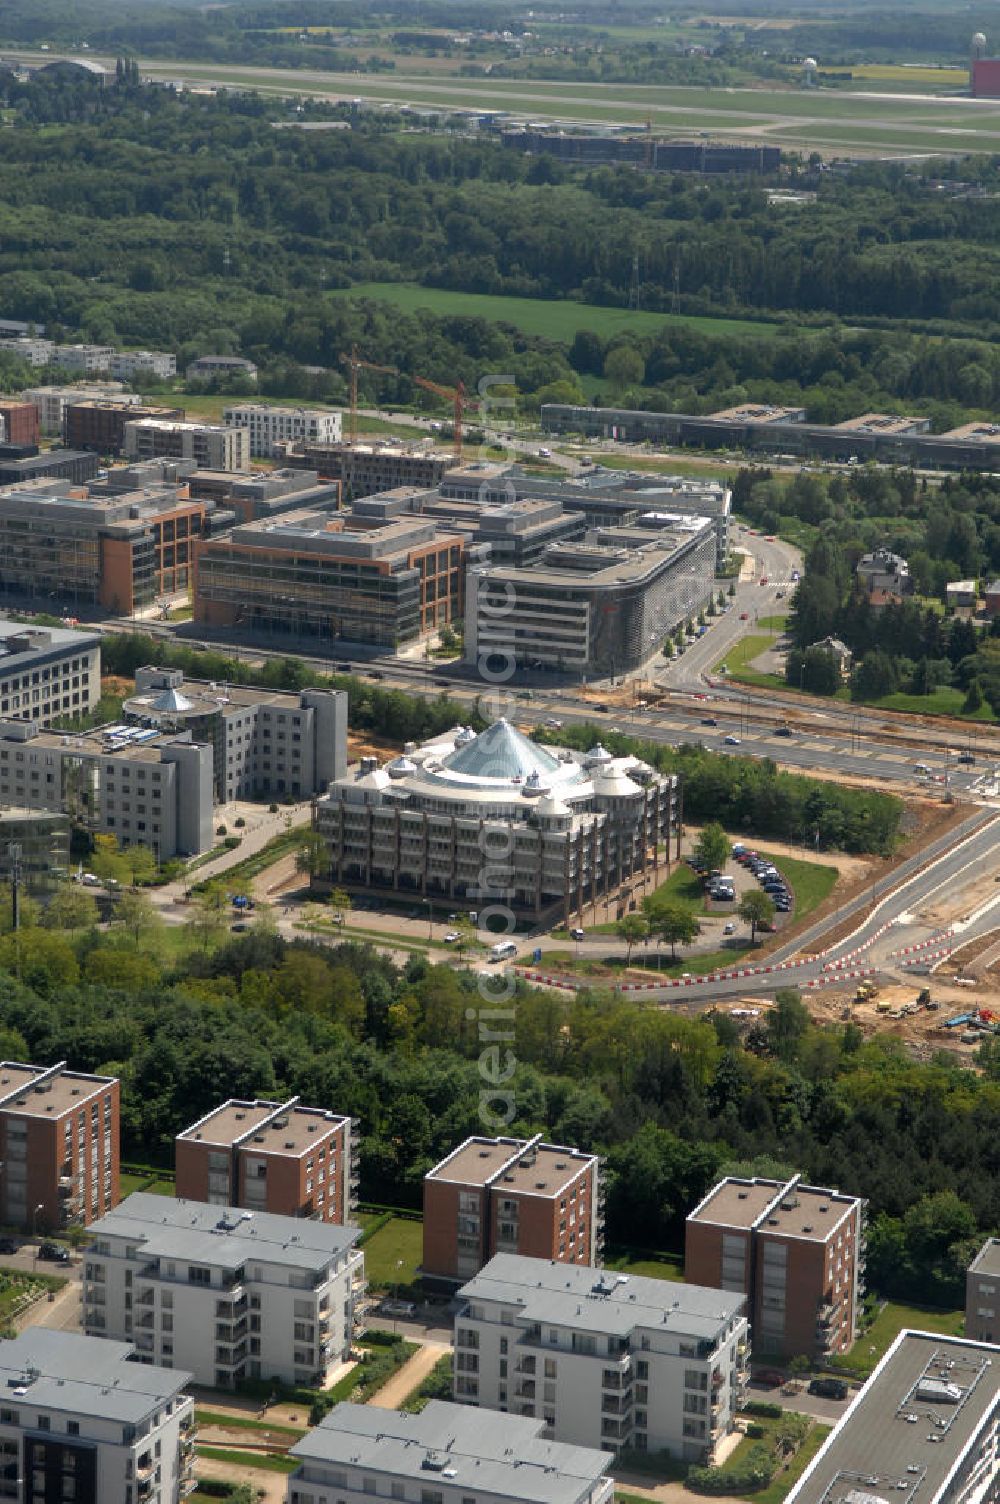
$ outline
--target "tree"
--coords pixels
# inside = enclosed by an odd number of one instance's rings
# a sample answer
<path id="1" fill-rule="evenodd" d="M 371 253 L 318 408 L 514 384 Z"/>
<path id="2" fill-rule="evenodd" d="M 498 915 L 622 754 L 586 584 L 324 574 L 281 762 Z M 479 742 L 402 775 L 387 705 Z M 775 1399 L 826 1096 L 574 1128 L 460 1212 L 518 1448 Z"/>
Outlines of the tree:
<path id="1" fill-rule="evenodd" d="M 962 713 L 966 715 L 975 715 L 981 710 L 984 703 L 984 698 L 978 678 L 972 678 L 962 708 Z"/>
<path id="2" fill-rule="evenodd" d="M 126 848 L 122 855 L 123 860 L 128 870 L 133 887 L 151 881 L 156 873 L 156 863 L 153 851 L 148 846 L 137 843 Z"/>
<path id="3" fill-rule="evenodd" d="M 328 897 L 329 907 L 333 910 L 335 918 L 340 915 L 340 922 L 346 922 L 346 915 L 351 911 L 352 903 L 350 894 L 344 888 L 334 887 Z"/>
<path id="4" fill-rule="evenodd" d="M 615 931 L 619 939 L 626 943 L 626 967 L 630 964 L 631 953 L 634 946 L 647 938 L 649 933 L 649 923 L 641 914 L 628 914 L 616 922 Z"/>
<path id="5" fill-rule="evenodd" d="M 209 883 L 191 895 L 192 914 L 188 922 L 189 931 L 200 941 L 203 949 L 207 950 L 212 940 L 220 935 L 225 926 L 228 898 L 225 885 L 218 881 Z"/>
<path id="6" fill-rule="evenodd" d="M 162 926 L 162 921 L 147 894 L 137 891 L 126 891 L 116 898 L 113 914 L 113 922 L 118 924 L 132 937 L 136 950 L 142 941 L 148 939 Z"/>
<path id="7" fill-rule="evenodd" d="M 619 345 L 610 350 L 604 360 L 604 374 L 617 394 L 631 387 L 641 385 L 645 377 L 645 364 L 639 352 L 629 345 Z"/>
<path id="8" fill-rule="evenodd" d="M 93 837 L 93 849 L 90 859 L 90 870 L 103 881 L 111 881 L 120 884 L 125 884 L 131 881 L 131 867 L 125 855 L 121 850 L 117 839 L 114 835 L 98 834 Z"/>
<path id="9" fill-rule="evenodd" d="M 30 929 L 38 926 L 41 921 L 41 908 L 37 900 L 24 890 L 23 885 L 19 891 L 18 899 L 19 925 L 21 929 Z M 9 932 L 14 928 L 13 909 L 13 891 L 10 882 L 0 882 L 0 934 Z"/>
<path id="10" fill-rule="evenodd" d="M 800 1044 L 810 1025 L 810 1015 L 797 990 L 792 987 L 777 990 L 775 997 L 775 1008 L 768 1013 L 766 1028 L 768 1043 L 774 1054 L 785 1063 L 794 1063 L 798 1056 Z"/>
<path id="11" fill-rule="evenodd" d="M 482 944 L 479 940 L 476 927 L 467 914 L 461 913 L 453 924 L 459 939 L 455 942 L 455 948 L 459 955 L 463 955 L 468 950 L 482 950 Z"/>
<path id="12" fill-rule="evenodd" d="M 695 855 L 702 863 L 707 872 L 724 869 L 730 854 L 730 842 L 721 824 L 713 821 L 704 826 L 695 845 Z"/>
<path id="13" fill-rule="evenodd" d="M 94 896 L 79 886 L 65 882 L 52 896 L 42 915 L 42 923 L 45 928 L 71 930 L 88 928 L 98 923 L 98 908 Z"/>
<path id="14" fill-rule="evenodd" d="M 325 842 L 318 831 L 307 829 L 302 834 L 295 857 L 296 870 L 306 875 L 312 880 L 322 875 L 328 867 L 329 861 Z"/>
<path id="15" fill-rule="evenodd" d="M 659 941 L 663 941 L 671 946 L 671 959 L 676 960 L 676 944 L 689 945 L 700 933 L 701 927 L 695 914 L 686 904 L 679 902 L 670 902 L 658 904 L 652 901 L 649 908 L 645 906 L 650 933 Z"/>
<path id="16" fill-rule="evenodd" d="M 758 889 L 751 889 L 746 892 L 740 901 L 737 911 L 739 917 L 751 925 L 751 943 L 755 943 L 758 928 L 773 921 L 775 910 L 771 898 L 764 892 Z"/>

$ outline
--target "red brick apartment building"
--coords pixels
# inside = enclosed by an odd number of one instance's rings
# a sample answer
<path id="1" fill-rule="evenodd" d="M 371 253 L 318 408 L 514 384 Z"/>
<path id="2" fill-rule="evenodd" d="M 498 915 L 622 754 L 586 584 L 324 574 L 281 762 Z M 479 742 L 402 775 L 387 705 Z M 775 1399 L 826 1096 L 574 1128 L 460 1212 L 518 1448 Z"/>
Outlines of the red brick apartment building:
<path id="1" fill-rule="evenodd" d="M 424 1177 L 423 1275 L 433 1281 L 461 1283 L 473 1277 L 496 1253 L 515 1253 L 545 1260 L 599 1266 L 603 1256 L 603 1196 L 597 1156 L 543 1142 L 541 1134 L 530 1139 L 470 1137 Z"/>
<path id="2" fill-rule="evenodd" d="M 111 1211 L 120 1201 L 119 1086 L 117 1079 L 73 1072 L 62 1062 L 49 1068 L 5 1061 L 0 1067 L 0 1222 L 30 1232 L 56 1232 L 74 1224 L 91 1222 Z"/>
<path id="3" fill-rule="evenodd" d="M 4 443 L 15 445 L 27 445 L 38 446 L 40 442 L 40 416 L 38 407 L 34 403 L 12 400 L 0 400 L 0 434 Z"/>
<path id="4" fill-rule="evenodd" d="M 175 1142 L 176 1197 L 339 1224 L 348 1223 L 357 1206 L 359 1128 L 355 1120 L 325 1110 L 300 1106 L 297 1096 L 285 1102 L 229 1100 L 179 1134 Z"/>
<path id="5" fill-rule="evenodd" d="M 797 1175 L 788 1181 L 728 1178 L 716 1185 L 689 1216 L 686 1224 L 685 1281 L 746 1295 L 755 1355 L 787 1359 L 800 1354 L 815 1358 L 848 1350 L 857 1335 L 857 1316 L 863 1290 L 865 1202 L 833 1190 L 803 1185 Z"/>
<path id="6" fill-rule="evenodd" d="M 150 419 L 185 421 L 185 409 L 168 406 L 131 406 L 125 402 L 105 401 L 87 399 L 68 404 L 65 411 L 63 436 L 66 447 L 103 454 L 121 454 L 124 448 L 125 423 Z"/>

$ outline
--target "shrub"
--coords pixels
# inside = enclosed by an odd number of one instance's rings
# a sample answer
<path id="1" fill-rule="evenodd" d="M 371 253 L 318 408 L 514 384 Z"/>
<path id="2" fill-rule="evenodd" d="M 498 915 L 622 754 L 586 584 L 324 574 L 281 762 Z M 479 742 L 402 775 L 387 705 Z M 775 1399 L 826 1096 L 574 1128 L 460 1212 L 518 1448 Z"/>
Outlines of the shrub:
<path id="1" fill-rule="evenodd" d="M 768 1448 L 763 1445 L 757 1445 L 750 1449 L 742 1463 L 737 1467 L 693 1467 L 688 1471 L 687 1486 L 695 1492 L 719 1495 L 740 1495 L 765 1488 L 773 1477 L 774 1464 Z"/>
<path id="2" fill-rule="evenodd" d="M 240 816 L 235 819 L 234 824 L 235 828 L 244 828 L 246 825 L 246 821 L 244 817 Z"/>
<path id="3" fill-rule="evenodd" d="M 268 807 L 269 813 L 273 814 L 278 813 L 279 807 L 276 802 L 271 802 Z"/>
<path id="4" fill-rule="evenodd" d="M 750 1401 L 742 1407 L 745 1413 L 754 1416 L 767 1419 L 780 1419 L 784 1413 L 783 1408 L 775 1402 L 765 1401 Z"/>
<path id="5" fill-rule="evenodd" d="M 218 825 L 216 829 L 216 835 L 222 837 L 227 836 L 227 827 L 224 823 Z"/>
<path id="6" fill-rule="evenodd" d="M 766 1434 L 766 1430 L 764 1426 L 758 1422 L 752 1422 L 747 1424 L 745 1431 L 746 1436 L 751 1439 L 762 1439 Z"/>

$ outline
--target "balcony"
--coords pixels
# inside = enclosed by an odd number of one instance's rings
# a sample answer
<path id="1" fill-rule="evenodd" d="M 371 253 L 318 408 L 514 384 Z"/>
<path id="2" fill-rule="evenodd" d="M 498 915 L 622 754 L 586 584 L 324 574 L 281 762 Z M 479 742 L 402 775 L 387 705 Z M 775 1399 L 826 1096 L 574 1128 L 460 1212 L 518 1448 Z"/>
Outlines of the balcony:
<path id="1" fill-rule="evenodd" d="M 536 1384 L 534 1380 L 525 1379 L 518 1382 L 515 1386 L 515 1395 L 522 1398 L 534 1400 L 536 1393 Z"/>
<path id="2" fill-rule="evenodd" d="M 533 1356 L 520 1358 L 517 1363 L 515 1369 L 515 1373 L 535 1375 L 536 1370 L 536 1365 L 537 1359 Z"/>

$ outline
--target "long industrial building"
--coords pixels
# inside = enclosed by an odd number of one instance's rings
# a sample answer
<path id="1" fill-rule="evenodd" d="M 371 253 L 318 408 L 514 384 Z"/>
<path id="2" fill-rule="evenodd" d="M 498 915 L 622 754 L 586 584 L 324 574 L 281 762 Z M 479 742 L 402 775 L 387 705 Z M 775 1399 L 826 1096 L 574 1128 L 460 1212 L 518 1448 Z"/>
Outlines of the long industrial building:
<path id="1" fill-rule="evenodd" d="M 535 743 L 501 719 L 478 735 L 461 727 L 419 747 L 411 746 L 381 769 L 374 758 L 363 758 L 358 769 L 333 782 L 316 807 L 316 827 L 326 847 L 328 879 L 430 898 L 467 899 L 480 905 L 500 901 L 517 912 L 567 917 L 610 893 L 625 879 L 658 863 L 658 852 L 676 828 L 677 782 L 633 757 L 614 757 L 600 745 L 585 754 Z"/>
<path id="2" fill-rule="evenodd" d="M 657 140 L 648 134 L 570 133 L 527 128 L 501 131 L 503 147 L 533 155 L 548 155 L 564 161 L 587 165 L 625 165 L 647 170 L 711 174 L 776 174 L 780 168 L 780 147 L 745 144 Z"/>
<path id="3" fill-rule="evenodd" d="M 763 409 L 697 416 L 685 414 L 543 403 L 541 410 L 541 426 L 549 434 L 578 434 L 627 442 L 694 446 L 704 448 L 738 448 L 757 453 L 842 461 L 870 459 L 907 466 L 992 471 L 1000 466 L 1000 422 L 974 421 L 942 434 L 927 433 L 924 419 L 895 420 L 891 415 L 871 414 L 834 426 L 807 423 L 793 416 L 772 417 Z"/>

